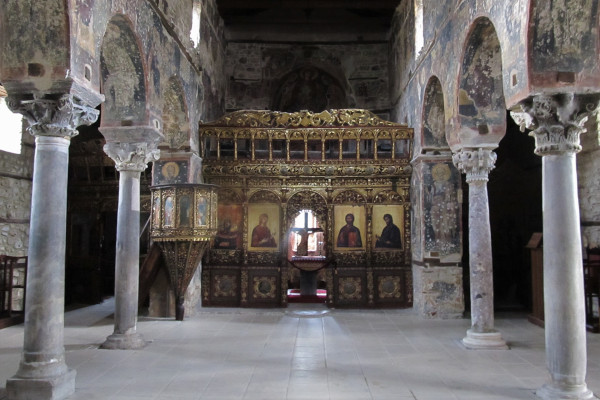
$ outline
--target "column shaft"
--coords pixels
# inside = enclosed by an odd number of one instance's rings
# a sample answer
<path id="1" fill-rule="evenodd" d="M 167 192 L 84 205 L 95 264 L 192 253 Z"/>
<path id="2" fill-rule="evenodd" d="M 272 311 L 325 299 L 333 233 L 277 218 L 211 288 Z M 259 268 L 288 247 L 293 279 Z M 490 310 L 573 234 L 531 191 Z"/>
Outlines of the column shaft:
<path id="1" fill-rule="evenodd" d="M 471 330 L 475 333 L 488 333 L 494 331 L 493 271 L 491 237 L 487 185 L 486 181 L 474 181 L 469 183 L 469 242 L 471 318 Z"/>
<path id="2" fill-rule="evenodd" d="M 553 381 L 540 389 L 538 393 L 541 397 L 549 399 L 567 398 L 580 399 L 592 398 L 592 394 L 587 388 L 585 381 L 587 360 L 582 256 L 579 220 L 579 206 L 577 190 L 576 157 L 575 153 L 564 153 L 543 156 L 543 186 L 544 282 L 545 328 L 547 365 Z M 566 393 L 575 397 L 562 397 Z"/>
<path id="3" fill-rule="evenodd" d="M 533 129 L 529 135 L 534 137 L 536 142 L 535 154 L 542 156 L 543 242 L 545 330 L 547 366 L 552 380 L 535 393 L 545 400 L 571 399 L 580 400 L 595 398 L 585 383 L 587 365 L 583 274 L 576 162 L 576 154 L 581 150 L 580 135 L 586 132 L 585 124 L 589 117 L 597 116 L 600 104 L 600 96 L 596 93 L 579 94 L 569 93 L 560 93 L 552 95 L 539 95 L 524 100 L 510 113 L 523 130 Z"/>
<path id="4" fill-rule="evenodd" d="M 498 331 L 494 327 L 493 274 L 492 248 L 487 186 L 489 172 L 493 169 L 496 159 L 495 153 L 491 149 L 479 148 L 475 149 L 462 149 L 453 155 L 453 161 L 462 172 L 466 173 L 466 180 L 469 185 L 469 248 L 470 270 L 471 326 L 462 342 L 468 349 L 507 349 L 508 347 Z"/>
<path id="5" fill-rule="evenodd" d="M 60 398 L 67 397 L 75 391 L 75 371 L 68 369 L 65 361 L 64 338 L 64 312 L 65 256 L 68 165 L 68 148 L 71 140 L 62 137 L 38 136 L 36 140 L 32 189 L 32 200 L 25 312 L 24 337 L 24 345 L 21 362 L 16 375 L 7 381 L 8 399 L 24 399 L 33 394 L 39 399 Z"/>
<path id="6" fill-rule="evenodd" d="M 139 279 L 139 251 L 140 211 L 140 170 L 120 170 L 117 226 L 115 273 L 115 303 L 114 332 L 101 347 L 108 349 L 132 349 L 144 347 L 145 343 L 141 335 L 136 332 L 136 327 L 138 307 Z"/>
<path id="7" fill-rule="evenodd" d="M 144 347 L 146 343 L 136 329 L 138 306 L 139 280 L 140 187 L 140 175 L 149 161 L 158 159 L 159 153 L 156 147 L 156 143 L 161 137 L 151 129 L 136 127 L 124 127 L 120 128 L 106 128 L 101 131 L 107 140 L 103 150 L 114 160 L 116 169 L 120 172 L 119 181 L 119 199 L 118 203 L 115 284 L 115 322 L 114 333 L 108 337 L 101 347 L 105 349 L 138 349 Z M 126 138 L 133 142 L 122 141 Z"/>
<path id="8" fill-rule="evenodd" d="M 139 234 L 140 228 L 139 224 L 140 212 L 140 171 L 120 171 L 116 248 L 115 297 L 117 307 L 115 311 L 115 333 L 124 334 L 130 333 L 136 330 L 138 303 L 139 279 Z"/>

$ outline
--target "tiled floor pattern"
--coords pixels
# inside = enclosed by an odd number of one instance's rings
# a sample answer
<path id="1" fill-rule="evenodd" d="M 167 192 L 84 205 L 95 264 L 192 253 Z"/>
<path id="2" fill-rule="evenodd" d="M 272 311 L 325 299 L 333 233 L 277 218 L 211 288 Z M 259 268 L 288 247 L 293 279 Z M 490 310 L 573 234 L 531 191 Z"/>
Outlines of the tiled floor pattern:
<path id="1" fill-rule="evenodd" d="M 524 315 L 497 315 L 496 324 L 512 348 L 506 351 L 472 351 L 462 348 L 460 341 L 469 325 L 469 320 L 424 320 L 414 315 L 412 310 L 328 310 L 318 305 L 292 305 L 287 309 L 202 309 L 183 322 L 141 318 L 137 329 L 150 342 L 146 348 L 136 351 L 99 350 L 98 346 L 113 330 L 112 313 L 115 304 L 110 301 L 66 313 L 65 345 L 68 365 L 77 371 L 76 392 L 72 399 L 91 400 L 159 399 L 170 400 L 204 399 L 291 400 L 373 400 L 432 400 L 535 399 L 534 391 L 546 381 L 544 331 L 526 320 Z M 5 397 L 4 383 L 17 370 L 23 339 L 22 325 L 0 330 L 0 398 Z M 600 394 L 600 335 L 588 334 L 588 386 Z"/>

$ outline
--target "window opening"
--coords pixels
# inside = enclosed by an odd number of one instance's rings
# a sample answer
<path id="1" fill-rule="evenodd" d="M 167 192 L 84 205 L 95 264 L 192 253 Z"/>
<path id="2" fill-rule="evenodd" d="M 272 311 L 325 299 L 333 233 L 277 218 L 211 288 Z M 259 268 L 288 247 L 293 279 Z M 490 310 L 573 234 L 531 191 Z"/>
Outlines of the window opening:
<path id="1" fill-rule="evenodd" d="M 0 140 L 0 150 L 12 153 L 19 154 L 21 153 L 21 144 L 23 124 L 23 118 L 21 114 L 13 113 L 7 106 L 5 97 L 1 97 L 0 98 L 0 124 L 2 127 L 2 140 Z M 2 95 L 3 88 L 0 85 L 0 96 Z"/>

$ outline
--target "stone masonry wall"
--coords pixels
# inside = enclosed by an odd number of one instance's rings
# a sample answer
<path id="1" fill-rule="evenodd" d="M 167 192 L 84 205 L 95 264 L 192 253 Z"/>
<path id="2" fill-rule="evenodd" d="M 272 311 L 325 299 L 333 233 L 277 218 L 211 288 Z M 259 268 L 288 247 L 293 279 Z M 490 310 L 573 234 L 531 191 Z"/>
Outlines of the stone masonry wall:
<path id="1" fill-rule="evenodd" d="M 32 144 L 23 144 L 21 154 L 14 154 L 0 151 L 0 254 L 12 256 L 27 256 L 29 233 L 29 226 L 33 165 L 33 156 L 34 150 Z M 23 138 L 31 143 L 32 139 L 26 134 Z"/>

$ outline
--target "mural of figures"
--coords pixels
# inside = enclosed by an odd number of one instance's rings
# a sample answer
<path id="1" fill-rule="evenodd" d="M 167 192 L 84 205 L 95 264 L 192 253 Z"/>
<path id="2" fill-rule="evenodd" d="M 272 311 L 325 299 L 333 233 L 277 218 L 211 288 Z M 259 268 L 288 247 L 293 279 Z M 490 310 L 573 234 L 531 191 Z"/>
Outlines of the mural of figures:
<path id="1" fill-rule="evenodd" d="M 410 191 L 411 203 L 411 209 L 412 207 L 410 226 L 411 228 L 412 252 L 414 260 L 423 260 L 423 237 L 424 223 L 422 222 L 422 215 L 424 214 L 422 200 L 422 190 L 419 189 Z M 418 164 L 414 168 L 411 180 L 411 187 L 416 188 L 420 188 L 423 181 L 423 169 L 429 169 L 428 165 Z"/>
<path id="2" fill-rule="evenodd" d="M 401 250 L 403 247 L 402 231 L 400 227 L 404 226 L 403 206 L 399 205 L 377 205 L 373 207 L 373 232 L 374 236 L 373 241 L 374 248 L 377 250 Z"/>
<path id="3" fill-rule="evenodd" d="M 457 171 L 447 163 L 438 163 L 431 166 L 429 173 L 425 172 L 424 177 L 425 182 L 424 189 L 424 200 L 426 231 L 425 232 L 425 249 L 428 251 L 437 251 L 442 254 L 448 254 L 460 252 L 459 245 L 460 240 L 459 235 L 459 205 L 457 195 L 457 190 L 459 182 L 459 175 Z"/>
<path id="4" fill-rule="evenodd" d="M 424 141 L 423 145 L 426 147 L 448 147 L 445 137 L 445 125 L 444 106 L 443 91 L 440 83 L 437 78 L 432 78 L 428 84 L 425 96 L 425 102 L 423 128 L 423 137 Z"/>
<path id="5" fill-rule="evenodd" d="M 278 238 L 280 218 L 280 210 L 278 205 L 274 204 L 251 204 L 248 208 L 249 250 L 256 251 L 276 251 L 278 248 Z"/>
<path id="6" fill-rule="evenodd" d="M 242 210 L 241 205 L 224 205 L 218 204 L 218 218 L 219 224 L 217 233 L 214 242 L 213 249 L 231 250 L 240 248 L 241 242 Z"/>
<path id="7" fill-rule="evenodd" d="M 365 222 L 366 222 L 364 206 L 346 206 L 342 205 L 334 208 L 335 227 L 334 231 L 337 234 L 335 244 L 335 248 L 341 250 L 361 250 L 365 248 L 365 244 L 362 239 L 361 232 L 366 232 Z"/>

